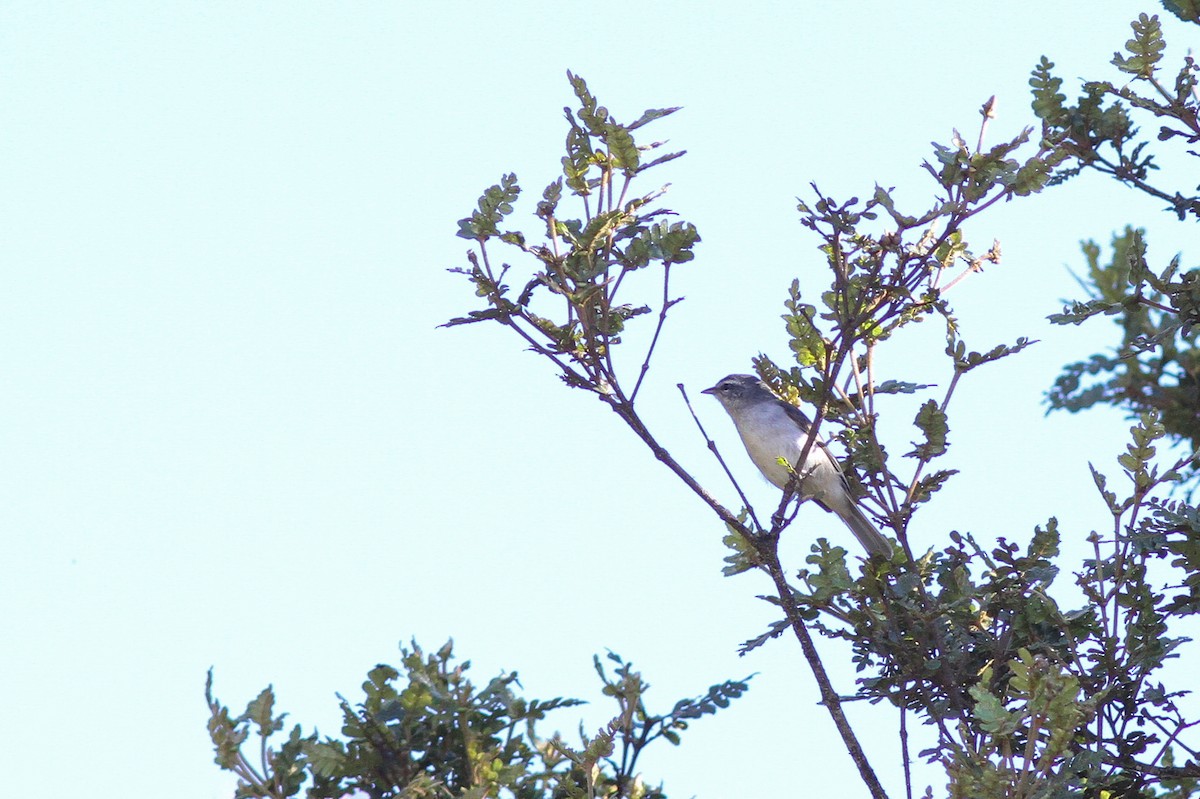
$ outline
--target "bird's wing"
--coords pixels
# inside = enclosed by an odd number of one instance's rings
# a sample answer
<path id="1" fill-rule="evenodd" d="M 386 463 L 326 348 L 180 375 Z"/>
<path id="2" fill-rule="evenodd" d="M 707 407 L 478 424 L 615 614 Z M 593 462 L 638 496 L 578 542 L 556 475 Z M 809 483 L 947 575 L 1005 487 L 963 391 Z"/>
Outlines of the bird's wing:
<path id="1" fill-rule="evenodd" d="M 788 417 L 794 421 L 806 436 L 811 429 L 812 423 L 803 411 L 790 403 L 778 400 Z M 845 481 L 839 460 L 821 437 L 818 435 L 812 446 L 817 447 L 827 456 L 834 467 Z"/>

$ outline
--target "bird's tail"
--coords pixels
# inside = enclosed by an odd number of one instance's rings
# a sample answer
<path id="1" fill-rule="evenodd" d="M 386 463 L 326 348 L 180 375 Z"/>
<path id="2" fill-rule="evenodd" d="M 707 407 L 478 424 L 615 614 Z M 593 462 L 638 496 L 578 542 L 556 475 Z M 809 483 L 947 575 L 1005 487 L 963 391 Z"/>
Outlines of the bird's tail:
<path id="1" fill-rule="evenodd" d="M 871 521 L 855 503 L 849 501 L 836 510 L 837 514 L 867 551 L 869 555 L 879 555 L 885 558 L 890 558 L 892 551 L 892 544 L 882 535 Z"/>

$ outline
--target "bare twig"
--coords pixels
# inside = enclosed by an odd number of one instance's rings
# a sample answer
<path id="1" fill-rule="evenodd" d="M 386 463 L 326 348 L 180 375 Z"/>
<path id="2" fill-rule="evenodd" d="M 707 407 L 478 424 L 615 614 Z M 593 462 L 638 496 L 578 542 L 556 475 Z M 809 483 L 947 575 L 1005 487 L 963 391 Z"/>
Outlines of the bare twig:
<path id="1" fill-rule="evenodd" d="M 903 705 L 900 708 L 899 728 L 902 754 L 902 762 L 905 780 L 906 799 L 912 799 L 913 795 L 912 785 L 911 764 L 911 759 L 907 726 L 906 720 L 907 710 Z"/>
<path id="2" fill-rule="evenodd" d="M 678 382 L 677 386 L 690 413 L 705 441 L 708 448 L 713 454 L 734 487 L 751 518 L 757 531 L 762 531 L 763 527 L 759 522 L 751 505 L 739 484 L 734 477 L 720 453 L 715 442 L 707 433 L 694 410 L 683 384 Z"/>
<path id="3" fill-rule="evenodd" d="M 969 275 L 975 273 L 982 271 L 982 265 L 977 262 L 971 262 L 952 280 L 939 290 L 940 294 L 945 294 Z"/>
<path id="4" fill-rule="evenodd" d="M 1131 758 L 1105 753 L 1101 753 L 1101 759 L 1104 764 L 1139 774 L 1149 775 L 1159 779 L 1193 779 L 1200 778 L 1200 764 L 1192 764 L 1172 767 L 1158 766 L 1142 763 Z"/>
<path id="5" fill-rule="evenodd" d="M 842 708 L 841 697 L 834 689 L 810 634 L 792 599 L 792 590 L 788 583 L 778 556 L 777 545 L 772 545 L 769 551 L 763 552 L 766 568 L 774 583 L 782 609 L 801 646 L 802 652 L 817 682 L 822 702 L 832 719 L 844 745 L 873 799 L 887 799 L 887 794 L 877 777 Z"/>
<path id="6" fill-rule="evenodd" d="M 674 302 L 669 299 L 669 291 L 670 263 L 665 263 L 663 271 L 662 302 L 655 329 L 645 357 L 641 365 L 639 374 L 630 397 L 631 403 L 635 400 L 649 368 L 650 361 L 665 323 L 667 312 Z"/>
<path id="7" fill-rule="evenodd" d="M 620 195 L 618 200 L 617 207 L 624 207 L 626 195 L 632 179 L 632 175 L 625 175 Z"/>
<path id="8" fill-rule="evenodd" d="M 598 394 L 599 398 L 609 406 L 651 450 L 652 454 L 678 477 L 725 523 L 750 538 L 751 534 L 730 510 L 725 507 L 703 488 L 688 471 L 684 469 L 654 437 L 628 402 L 620 397 L 609 394 Z"/>
<path id="9" fill-rule="evenodd" d="M 990 120 L 996 118 L 996 98 L 993 94 L 980 110 L 983 119 L 981 125 L 976 149 L 976 153 L 982 153 L 985 135 Z"/>

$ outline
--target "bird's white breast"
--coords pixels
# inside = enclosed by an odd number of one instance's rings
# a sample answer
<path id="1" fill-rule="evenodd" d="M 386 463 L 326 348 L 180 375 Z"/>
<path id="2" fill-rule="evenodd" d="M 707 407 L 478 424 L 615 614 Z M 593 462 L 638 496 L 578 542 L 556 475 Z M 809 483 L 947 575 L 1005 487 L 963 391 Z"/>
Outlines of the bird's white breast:
<path id="1" fill-rule="evenodd" d="M 778 463 L 779 458 L 785 458 L 804 479 L 802 493 L 806 496 L 815 496 L 819 498 L 840 485 L 841 475 L 824 450 L 815 441 L 803 466 L 796 463 L 808 437 L 781 406 L 775 403 L 763 403 L 746 409 L 736 421 L 735 425 L 751 459 L 768 480 L 779 488 L 784 488 L 792 476 L 790 471 Z"/>

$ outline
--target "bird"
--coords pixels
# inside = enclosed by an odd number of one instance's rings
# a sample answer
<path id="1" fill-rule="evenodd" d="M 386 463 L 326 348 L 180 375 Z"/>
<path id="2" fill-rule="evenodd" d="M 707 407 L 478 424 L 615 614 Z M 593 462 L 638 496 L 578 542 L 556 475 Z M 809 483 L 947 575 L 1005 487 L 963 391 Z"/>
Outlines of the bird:
<path id="1" fill-rule="evenodd" d="M 819 437 L 815 439 L 803 464 L 797 463 L 809 436 L 811 422 L 799 408 L 778 398 L 757 376 L 745 374 L 730 374 L 702 392 L 713 396 L 729 414 L 752 461 L 767 480 L 781 489 L 787 488 L 795 472 L 800 478 L 797 492 L 802 499 L 811 499 L 825 510 L 838 516 L 869 554 L 890 558 L 892 546 L 855 502 L 843 472 L 829 448 Z M 781 458 L 791 465 L 790 469 L 779 462 Z"/>

